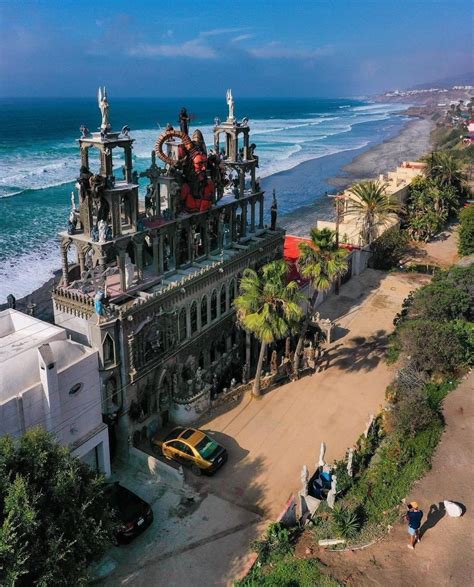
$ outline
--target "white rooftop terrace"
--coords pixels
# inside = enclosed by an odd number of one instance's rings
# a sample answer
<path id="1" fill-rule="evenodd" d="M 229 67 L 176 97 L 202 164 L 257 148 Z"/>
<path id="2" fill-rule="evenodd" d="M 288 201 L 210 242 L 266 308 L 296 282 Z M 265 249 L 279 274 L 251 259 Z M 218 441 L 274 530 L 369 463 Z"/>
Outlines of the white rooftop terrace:
<path id="1" fill-rule="evenodd" d="M 15 360 L 20 370 L 22 363 L 21 355 L 29 350 L 34 349 L 48 342 L 55 340 L 66 340 L 66 331 L 62 328 L 48 323 L 13 309 L 8 309 L 0 312 L 0 364 L 5 363 L 10 360 Z"/>

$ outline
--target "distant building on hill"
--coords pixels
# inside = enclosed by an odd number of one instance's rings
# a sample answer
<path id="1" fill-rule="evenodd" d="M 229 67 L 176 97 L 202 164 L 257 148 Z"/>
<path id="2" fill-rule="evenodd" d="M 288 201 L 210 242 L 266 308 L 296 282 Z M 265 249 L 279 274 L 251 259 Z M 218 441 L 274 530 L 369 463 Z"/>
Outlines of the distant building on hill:
<path id="1" fill-rule="evenodd" d="M 149 168 L 138 174 L 132 167 L 132 148 L 134 141 L 127 126 L 117 133 L 111 130 L 108 106 L 103 108 L 103 130 L 91 134 L 83 127 L 83 136 L 78 140 L 81 157 L 81 168 L 78 180 L 79 210 L 73 202 L 68 231 L 60 232 L 62 259 L 62 281 L 53 293 L 55 321 L 66 328 L 73 338 L 97 348 L 99 353 L 103 415 L 125 450 L 127 441 L 138 446 L 169 421 L 186 425 L 206 411 L 223 390 L 251 375 L 256 365 L 259 344 L 237 327 L 233 300 L 238 294 L 240 277 L 246 267 L 258 268 L 271 260 L 282 258 L 284 231 L 275 224 L 268 228 L 264 224 L 264 196 L 257 177 L 258 158 L 251 143 L 248 119 L 235 118 L 233 97 L 229 90 L 227 97 L 229 115 L 225 121 L 215 120 L 213 145 L 208 148 L 199 129 L 189 136 L 187 115 L 181 119 L 182 130 L 176 131 L 170 124 L 157 141 Z M 123 177 L 119 178 L 112 159 L 118 151 L 123 155 Z M 100 156 L 99 172 L 92 174 L 89 157 L 94 152 Z"/>
<path id="2" fill-rule="evenodd" d="M 110 463 L 108 429 L 102 420 L 100 386 L 98 367 L 98 352 L 81 344 L 68 340 L 64 329 L 11 309 L 0 312 L 0 429 L 2 434 L 9 434 L 18 439 L 30 428 L 39 426 L 55 434 L 57 441 L 70 448 L 73 454 L 95 469 L 110 475 Z"/>

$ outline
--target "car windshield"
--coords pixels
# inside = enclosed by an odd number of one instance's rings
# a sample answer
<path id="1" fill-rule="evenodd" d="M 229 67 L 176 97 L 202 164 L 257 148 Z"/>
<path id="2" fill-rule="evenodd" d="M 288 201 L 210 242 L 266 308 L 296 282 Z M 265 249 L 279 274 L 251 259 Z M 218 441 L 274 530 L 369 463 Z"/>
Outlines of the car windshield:
<path id="1" fill-rule="evenodd" d="M 219 449 L 219 445 L 213 440 L 206 436 L 195 446 L 195 447 L 200 454 L 203 458 L 208 459 L 212 457 Z"/>
<path id="2" fill-rule="evenodd" d="M 180 436 L 181 439 L 187 439 L 191 437 L 195 432 L 193 429 L 188 429 L 184 431 Z"/>

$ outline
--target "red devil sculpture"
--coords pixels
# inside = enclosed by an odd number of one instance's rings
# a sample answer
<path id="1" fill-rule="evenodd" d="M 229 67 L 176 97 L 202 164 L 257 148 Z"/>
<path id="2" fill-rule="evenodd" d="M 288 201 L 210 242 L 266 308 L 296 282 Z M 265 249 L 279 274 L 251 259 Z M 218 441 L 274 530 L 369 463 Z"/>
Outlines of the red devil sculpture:
<path id="1" fill-rule="evenodd" d="M 207 156 L 204 141 L 200 132 L 196 131 L 193 136 L 194 141 L 185 133 L 181 131 L 170 129 L 161 134 L 156 143 L 155 147 L 155 151 L 160 159 L 171 166 L 184 165 L 188 159 L 192 165 L 187 168 L 186 180 L 181 189 L 181 198 L 185 209 L 188 213 L 205 211 L 211 207 L 213 202 L 215 187 L 214 182 L 207 177 Z M 175 137 L 180 138 L 182 142 L 178 148 L 178 160 L 173 159 L 165 154 L 162 147 L 165 142 Z"/>

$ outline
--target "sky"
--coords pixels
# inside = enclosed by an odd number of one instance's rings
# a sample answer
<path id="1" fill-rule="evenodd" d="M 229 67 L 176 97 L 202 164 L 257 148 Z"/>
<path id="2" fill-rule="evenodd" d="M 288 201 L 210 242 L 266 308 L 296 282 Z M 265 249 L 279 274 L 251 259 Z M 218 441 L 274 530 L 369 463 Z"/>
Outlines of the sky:
<path id="1" fill-rule="evenodd" d="M 221 0 L 126 0 L 0 0 L 0 96 L 67 97 L 95 95 L 98 85 L 106 85 L 111 96 L 220 96 L 229 86 L 237 96 L 317 97 L 360 96 L 406 87 L 474 71 L 474 3 L 470 0 Z"/>

